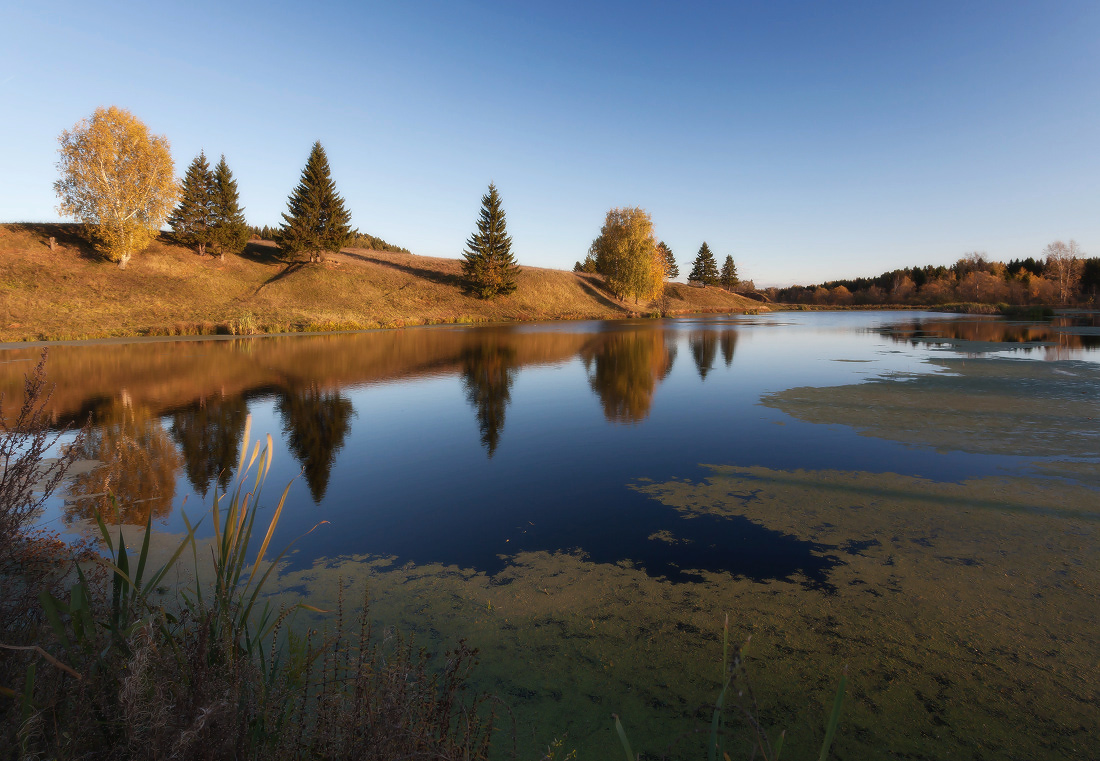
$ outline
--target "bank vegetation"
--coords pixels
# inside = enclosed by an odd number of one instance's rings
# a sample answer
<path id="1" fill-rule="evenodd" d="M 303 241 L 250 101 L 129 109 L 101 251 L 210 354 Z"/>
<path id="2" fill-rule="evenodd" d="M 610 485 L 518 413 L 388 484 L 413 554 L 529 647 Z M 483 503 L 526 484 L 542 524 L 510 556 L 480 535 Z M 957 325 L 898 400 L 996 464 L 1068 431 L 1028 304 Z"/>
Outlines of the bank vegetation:
<path id="1" fill-rule="evenodd" d="M 467 292 L 460 259 L 433 258 L 392 251 L 346 248 L 317 265 L 292 260 L 269 241 L 252 239 L 240 255 L 200 256 L 163 233 L 124 271 L 113 266 L 85 239 L 78 224 L 0 224 L 0 341 L 11 342 L 158 335 L 197 335 L 352 330 L 429 324 L 572 319 L 612 319 L 660 314 L 757 311 L 763 304 L 723 290 L 668 283 L 660 301 L 636 304 L 616 298 L 601 275 L 521 266 L 516 292 L 487 301 Z"/>

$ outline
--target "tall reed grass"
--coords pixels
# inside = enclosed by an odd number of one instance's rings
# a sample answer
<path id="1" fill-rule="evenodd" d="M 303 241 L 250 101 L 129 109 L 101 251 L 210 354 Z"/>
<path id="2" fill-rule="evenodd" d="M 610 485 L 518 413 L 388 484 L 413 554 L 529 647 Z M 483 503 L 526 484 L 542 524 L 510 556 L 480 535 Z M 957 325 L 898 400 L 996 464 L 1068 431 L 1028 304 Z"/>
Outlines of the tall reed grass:
<path id="1" fill-rule="evenodd" d="M 128 544 L 124 529 L 95 518 L 104 553 L 40 590 L 40 625 L 30 643 L 7 647 L 0 675 L 7 702 L 0 743 L 10 758 L 282 759 L 287 758 L 380 759 L 486 759 L 494 720 L 484 696 L 468 694 L 466 681 L 477 655 L 462 642 L 448 655 L 442 670 L 433 669 L 429 655 L 401 638 L 375 639 L 365 602 L 357 617 L 357 634 L 346 632 L 342 599 L 332 634 L 293 635 L 285 624 L 294 611 L 308 605 L 273 606 L 268 588 L 289 545 L 271 557 L 269 551 L 287 500 L 288 484 L 264 523 L 258 522 L 263 486 L 272 469 L 273 441 L 251 442 L 249 419 L 232 488 L 215 494 L 208 516 L 213 524 L 213 538 L 198 540 L 198 525 L 184 518 L 188 530 L 164 562 L 154 568 L 150 556 L 154 529 L 150 515 L 138 546 Z M 193 561 L 191 580 L 175 588 L 173 576 L 188 553 Z"/>

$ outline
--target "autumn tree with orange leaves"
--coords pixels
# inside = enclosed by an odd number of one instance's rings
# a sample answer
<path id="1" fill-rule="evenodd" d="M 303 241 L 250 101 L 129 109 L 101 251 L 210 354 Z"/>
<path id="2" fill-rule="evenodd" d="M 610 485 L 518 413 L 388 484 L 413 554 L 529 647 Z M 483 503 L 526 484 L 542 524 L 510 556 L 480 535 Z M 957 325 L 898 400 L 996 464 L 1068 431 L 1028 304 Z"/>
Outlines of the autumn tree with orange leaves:
<path id="1" fill-rule="evenodd" d="M 147 127 L 127 110 L 113 106 L 98 108 L 90 118 L 61 133 L 58 166 L 61 176 L 53 185 L 60 200 L 58 210 L 62 215 L 75 217 L 86 225 L 96 246 L 110 260 L 125 268 L 132 256 L 147 247 L 165 221 L 177 198 L 178 189 L 167 137 L 151 135 Z"/>
<path id="2" fill-rule="evenodd" d="M 620 301 L 632 296 L 636 304 L 641 300 L 659 299 L 663 293 L 666 270 L 666 255 L 658 248 L 650 215 L 643 209 L 635 207 L 622 207 L 609 210 L 599 236 L 591 245 L 589 255 L 595 262 L 597 271 L 606 277 L 607 285 Z"/>

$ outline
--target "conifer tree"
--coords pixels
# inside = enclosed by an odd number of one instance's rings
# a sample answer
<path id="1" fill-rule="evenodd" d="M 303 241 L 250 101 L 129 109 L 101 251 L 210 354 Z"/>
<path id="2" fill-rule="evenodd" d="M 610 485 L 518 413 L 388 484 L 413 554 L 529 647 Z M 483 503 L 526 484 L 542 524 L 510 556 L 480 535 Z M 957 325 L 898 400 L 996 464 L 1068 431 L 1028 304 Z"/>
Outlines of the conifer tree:
<path id="1" fill-rule="evenodd" d="M 706 285 L 717 285 L 719 281 L 719 273 L 716 261 L 707 243 L 705 241 L 701 246 L 697 256 L 693 263 L 693 268 L 688 279 L 700 282 Z"/>
<path id="2" fill-rule="evenodd" d="M 477 224 L 477 230 L 467 242 L 462 269 L 469 288 L 477 297 L 487 300 L 499 295 L 508 295 L 516 290 L 516 279 L 519 269 L 511 252 L 511 237 L 507 234 L 505 213 L 501 207 L 501 199 L 494 184 L 490 183 L 487 194 L 483 195 L 481 212 Z"/>
<path id="3" fill-rule="evenodd" d="M 309 261 L 323 261 L 323 251 L 338 252 L 351 237 L 350 214 L 345 208 L 343 199 L 336 193 L 325 151 L 318 140 L 313 146 L 299 183 L 288 200 L 288 212 L 282 215 L 284 220 L 280 230 L 280 247 L 290 256 L 295 257 L 304 252 L 309 255 Z"/>
<path id="4" fill-rule="evenodd" d="M 222 261 L 226 253 L 240 254 L 244 249 L 251 234 L 240 205 L 238 187 L 223 154 L 213 173 L 213 195 L 212 214 L 213 220 L 210 242 L 212 248 Z"/>
<path id="5" fill-rule="evenodd" d="M 670 247 L 664 241 L 660 241 L 657 245 L 658 251 L 664 257 L 665 275 L 666 279 L 674 279 L 680 275 L 679 270 L 673 253 Z"/>
<path id="6" fill-rule="evenodd" d="M 730 291 L 740 282 L 732 255 L 727 255 L 721 271 L 720 281 L 723 287 Z"/>
<path id="7" fill-rule="evenodd" d="M 204 153 L 200 151 L 188 168 L 181 185 L 179 203 L 167 219 L 178 241 L 187 246 L 195 248 L 199 255 L 205 255 L 207 245 L 211 242 L 212 232 L 214 193 L 214 178 Z"/>

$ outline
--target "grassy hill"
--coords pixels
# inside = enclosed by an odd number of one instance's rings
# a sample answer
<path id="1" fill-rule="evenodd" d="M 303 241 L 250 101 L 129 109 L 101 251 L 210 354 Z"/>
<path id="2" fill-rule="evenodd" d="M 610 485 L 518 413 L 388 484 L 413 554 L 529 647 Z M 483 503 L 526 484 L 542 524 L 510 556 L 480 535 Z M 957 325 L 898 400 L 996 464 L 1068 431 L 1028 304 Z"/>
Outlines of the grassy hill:
<path id="1" fill-rule="evenodd" d="M 625 317 L 648 313 L 758 311 L 762 304 L 714 287 L 703 289 L 670 283 L 663 304 L 626 304 L 612 297 L 599 276 L 523 266 L 516 294 L 486 302 L 463 293 L 460 260 L 349 248 L 322 264 L 288 263 L 271 243 L 252 241 L 243 255 L 219 261 L 174 244 L 162 235 L 123 270 L 102 259 L 80 236 L 76 224 L 0 224 L 0 341 L 61 340 L 143 335 L 175 335 L 346 330 L 440 323 Z M 57 238 L 56 250 L 50 251 L 49 237 Z"/>

